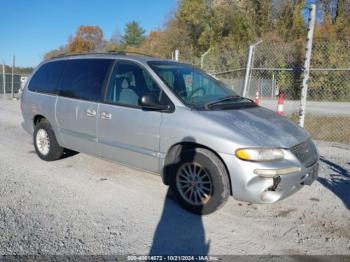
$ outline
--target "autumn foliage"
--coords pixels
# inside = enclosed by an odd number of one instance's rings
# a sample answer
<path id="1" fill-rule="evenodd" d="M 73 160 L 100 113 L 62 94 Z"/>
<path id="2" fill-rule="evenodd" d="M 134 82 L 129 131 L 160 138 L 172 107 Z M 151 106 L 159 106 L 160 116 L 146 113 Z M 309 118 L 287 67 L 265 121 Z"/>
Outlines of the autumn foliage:
<path id="1" fill-rule="evenodd" d="M 281 1 L 265 0 L 179 0 L 177 9 L 167 17 L 167 21 L 162 28 L 152 31 L 145 35 L 145 31 L 136 20 L 126 24 L 124 34 L 105 40 L 101 29 L 97 26 L 84 25 L 80 26 L 74 36 L 70 37 L 67 44 L 46 54 L 45 58 L 63 54 L 73 54 L 100 51 L 112 52 L 121 50 L 141 52 L 171 59 L 172 52 L 176 49 L 180 50 L 182 59 L 192 63 L 210 48 L 210 56 L 223 56 L 214 68 L 221 66 L 235 67 L 237 62 L 234 58 L 227 57 L 227 52 L 232 54 L 237 50 L 246 50 L 248 45 L 262 38 L 267 42 L 278 42 L 301 46 L 305 43 L 306 33 L 306 16 L 308 6 L 314 1 L 317 5 L 317 26 L 315 32 L 315 41 L 328 41 L 334 43 L 340 40 L 345 41 L 350 41 L 350 2 L 346 0 L 285 0 Z M 301 55 L 304 49 L 300 48 Z"/>
<path id="2" fill-rule="evenodd" d="M 73 54 L 90 52 L 102 47 L 103 39 L 103 33 L 99 26 L 85 26 L 81 25 L 78 29 L 74 37 L 71 38 L 69 42 L 68 47 L 69 52 Z"/>

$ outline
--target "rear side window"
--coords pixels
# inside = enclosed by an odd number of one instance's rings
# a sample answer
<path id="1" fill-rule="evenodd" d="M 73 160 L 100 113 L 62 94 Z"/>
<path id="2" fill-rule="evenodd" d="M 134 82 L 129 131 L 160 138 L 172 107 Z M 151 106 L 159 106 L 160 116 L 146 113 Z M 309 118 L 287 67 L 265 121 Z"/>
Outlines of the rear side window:
<path id="1" fill-rule="evenodd" d="M 92 101 L 96 101 L 100 100 L 102 92 L 103 86 L 110 68 L 113 62 L 113 59 L 74 59 L 68 61 L 63 74 L 59 92 L 60 95 L 63 96 L 80 99 Z"/>
<path id="2" fill-rule="evenodd" d="M 40 67 L 33 76 L 29 83 L 28 88 L 30 91 L 40 92 L 50 94 L 57 94 L 58 87 L 59 81 L 63 71 L 66 61 L 54 61 L 45 64 Z"/>

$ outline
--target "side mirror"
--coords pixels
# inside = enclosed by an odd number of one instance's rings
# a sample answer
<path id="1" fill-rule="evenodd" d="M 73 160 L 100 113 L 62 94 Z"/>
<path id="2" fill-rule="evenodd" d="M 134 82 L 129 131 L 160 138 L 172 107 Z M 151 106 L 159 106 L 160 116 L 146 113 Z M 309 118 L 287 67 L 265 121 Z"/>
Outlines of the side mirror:
<path id="1" fill-rule="evenodd" d="M 145 94 L 147 95 L 143 95 L 139 100 L 138 103 L 143 109 L 150 110 L 162 110 L 166 109 L 166 107 L 160 104 L 156 97 L 154 95 L 150 94 Z"/>

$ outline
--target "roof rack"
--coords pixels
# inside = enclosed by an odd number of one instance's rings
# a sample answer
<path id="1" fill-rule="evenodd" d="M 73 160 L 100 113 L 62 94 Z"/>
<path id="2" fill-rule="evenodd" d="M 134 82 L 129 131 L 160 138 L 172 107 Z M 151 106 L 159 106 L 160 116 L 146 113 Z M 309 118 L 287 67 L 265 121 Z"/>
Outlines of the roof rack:
<path id="1" fill-rule="evenodd" d="M 126 55 L 131 54 L 146 56 L 150 57 L 154 57 L 154 56 L 138 52 L 120 51 L 114 51 L 110 52 L 90 52 L 75 54 L 64 54 L 51 57 L 50 59 L 56 58 L 69 57 L 76 56 L 93 55 Z"/>

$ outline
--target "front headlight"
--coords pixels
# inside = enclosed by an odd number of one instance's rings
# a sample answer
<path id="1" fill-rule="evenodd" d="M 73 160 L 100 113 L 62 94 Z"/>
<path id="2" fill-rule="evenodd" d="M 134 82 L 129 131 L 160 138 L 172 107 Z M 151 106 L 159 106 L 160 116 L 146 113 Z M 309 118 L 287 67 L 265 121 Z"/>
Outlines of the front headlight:
<path id="1" fill-rule="evenodd" d="M 284 158 L 284 154 L 282 150 L 278 148 L 244 148 L 240 149 L 237 149 L 235 153 L 237 157 L 243 160 L 252 161 L 267 161 L 280 160 Z"/>

